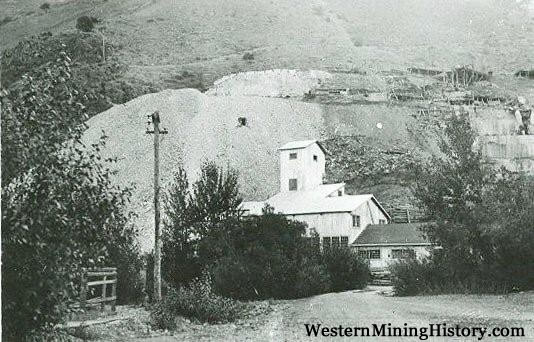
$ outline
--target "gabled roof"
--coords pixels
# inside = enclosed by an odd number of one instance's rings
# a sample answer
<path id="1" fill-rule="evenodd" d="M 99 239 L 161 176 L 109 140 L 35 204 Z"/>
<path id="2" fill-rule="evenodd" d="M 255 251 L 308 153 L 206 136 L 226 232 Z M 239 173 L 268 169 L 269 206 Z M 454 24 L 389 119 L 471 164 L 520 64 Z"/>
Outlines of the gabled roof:
<path id="1" fill-rule="evenodd" d="M 430 245 L 430 243 L 423 235 L 419 228 L 426 223 L 391 223 L 393 224 L 373 225 L 368 225 L 352 244 L 354 246 L 368 246 L 391 245 Z"/>
<path id="2" fill-rule="evenodd" d="M 279 150 L 285 150 L 302 149 L 307 147 L 315 143 L 316 143 L 323 152 L 323 153 L 328 154 L 328 153 L 320 143 L 316 140 L 303 140 L 301 141 L 292 141 L 285 144 L 281 147 L 280 146 Z"/>
<path id="3" fill-rule="evenodd" d="M 390 217 L 387 213 L 381 206 L 372 194 L 335 196 L 329 197 L 329 195 L 344 187 L 344 183 L 320 185 L 316 189 L 305 191 L 294 191 L 280 192 L 266 201 L 268 204 L 274 208 L 275 212 L 280 212 L 286 215 L 291 215 L 338 212 L 352 212 L 363 204 L 371 200 L 384 212 L 385 216 Z"/>

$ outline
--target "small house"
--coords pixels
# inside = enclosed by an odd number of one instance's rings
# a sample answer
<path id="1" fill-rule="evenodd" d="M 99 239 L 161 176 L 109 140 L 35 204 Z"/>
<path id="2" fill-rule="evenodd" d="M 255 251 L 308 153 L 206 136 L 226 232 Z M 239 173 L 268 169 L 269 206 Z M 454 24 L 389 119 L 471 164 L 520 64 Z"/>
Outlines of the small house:
<path id="1" fill-rule="evenodd" d="M 374 224 L 368 225 L 358 237 L 354 241 L 351 246 L 360 256 L 368 260 L 371 271 L 378 271 L 386 269 L 392 263 L 404 259 L 419 259 L 429 255 L 431 244 L 422 233 L 420 227 L 425 223 L 392 223 L 390 224 Z"/>

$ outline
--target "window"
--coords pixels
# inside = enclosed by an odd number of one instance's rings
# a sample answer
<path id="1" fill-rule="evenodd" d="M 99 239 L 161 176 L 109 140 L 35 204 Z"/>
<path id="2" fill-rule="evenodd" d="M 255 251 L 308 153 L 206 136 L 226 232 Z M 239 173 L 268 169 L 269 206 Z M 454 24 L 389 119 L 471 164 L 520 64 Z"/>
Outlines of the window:
<path id="1" fill-rule="evenodd" d="M 348 236 L 341 236 L 340 239 L 341 243 L 341 247 L 348 247 Z"/>
<path id="2" fill-rule="evenodd" d="M 333 249 L 334 248 L 339 248 L 340 246 L 340 238 L 338 237 L 332 237 L 331 240 Z"/>
<path id="3" fill-rule="evenodd" d="M 342 190 L 338 190 L 338 196 L 342 196 L 343 194 Z"/>
<path id="4" fill-rule="evenodd" d="M 289 155 L 289 159 L 292 160 L 297 159 L 297 153 L 290 153 Z"/>
<path id="5" fill-rule="evenodd" d="M 360 227 L 361 222 L 360 221 L 360 216 L 358 215 L 352 215 L 352 223 L 353 227 Z"/>
<path id="6" fill-rule="evenodd" d="M 323 237 L 323 248 L 330 248 L 331 244 L 331 240 L 330 237 Z"/>
<path id="7" fill-rule="evenodd" d="M 382 224 L 386 224 L 386 220 L 382 219 L 379 219 L 379 224 L 384 225 Z"/>
<path id="8" fill-rule="evenodd" d="M 393 249 L 392 252 L 392 258 L 395 259 L 414 259 L 415 257 L 415 251 L 412 249 L 407 248 L 405 249 Z"/>
<path id="9" fill-rule="evenodd" d="M 380 259 L 380 254 L 381 254 L 379 249 L 374 249 L 376 250 L 359 250 L 358 253 L 359 256 L 366 259 Z"/>
<path id="10" fill-rule="evenodd" d="M 297 179 L 289 179 L 289 191 L 296 191 L 297 189 Z"/>
<path id="11" fill-rule="evenodd" d="M 313 155 L 313 161 L 317 162 L 318 160 L 318 156 L 317 155 Z"/>
<path id="12" fill-rule="evenodd" d="M 381 257 L 380 249 L 375 249 L 377 250 L 369 250 L 369 259 L 380 259 Z"/>

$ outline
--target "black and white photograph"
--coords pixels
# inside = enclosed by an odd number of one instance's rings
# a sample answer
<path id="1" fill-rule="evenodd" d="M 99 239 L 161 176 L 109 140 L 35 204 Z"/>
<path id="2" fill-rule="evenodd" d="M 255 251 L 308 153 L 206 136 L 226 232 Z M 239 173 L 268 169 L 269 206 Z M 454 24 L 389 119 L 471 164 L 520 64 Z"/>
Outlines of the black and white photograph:
<path id="1" fill-rule="evenodd" d="M 1 341 L 27 342 L 330 341 L 534 341 L 534 0 L 0 0 L 1 228 Z"/>

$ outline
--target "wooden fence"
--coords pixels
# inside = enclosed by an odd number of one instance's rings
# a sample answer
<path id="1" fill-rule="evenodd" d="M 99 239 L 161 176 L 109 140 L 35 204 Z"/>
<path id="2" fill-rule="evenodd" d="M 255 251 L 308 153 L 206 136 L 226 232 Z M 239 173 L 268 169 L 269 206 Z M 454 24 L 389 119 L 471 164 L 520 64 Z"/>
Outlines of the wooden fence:
<path id="1" fill-rule="evenodd" d="M 90 306 L 101 306 L 101 310 L 104 310 L 106 303 L 110 303 L 112 311 L 115 311 L 116 301 L 117 269 L 112 267 L 107 267 L 103 268 L 97 268 L 88 270 L 82 275 L 81 286 L 80 307 L 83 308 Z M 100 291 L 94 291 L 100 294 L 99 296 L 87 299 L 92 293 L 91 289 L 96 287 L 100 287 Z M 111 288 L 111 293 L 108 292 L 108 284 Z"/>

